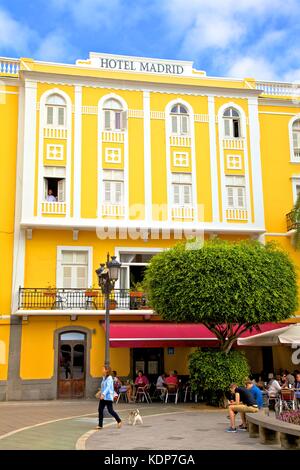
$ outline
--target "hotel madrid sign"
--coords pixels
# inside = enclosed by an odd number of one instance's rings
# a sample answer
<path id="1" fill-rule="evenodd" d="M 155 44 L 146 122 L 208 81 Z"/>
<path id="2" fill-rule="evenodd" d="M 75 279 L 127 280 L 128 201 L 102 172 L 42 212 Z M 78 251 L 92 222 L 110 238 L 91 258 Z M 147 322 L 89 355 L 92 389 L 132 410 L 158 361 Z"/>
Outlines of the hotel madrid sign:
<path id="1" fill-rule="evenodd" d="M 189 76 L 193 75 L 193 62 L 185 61 L 169 60 L 124 56 L 96 53 L 90 53 L 88 61 L 77 61 L 77 65 L 84 65 L 91 66 L 102 70 L 122 72 L 143 73 L 148 73 L 158 75 L 166 75 Z"/>

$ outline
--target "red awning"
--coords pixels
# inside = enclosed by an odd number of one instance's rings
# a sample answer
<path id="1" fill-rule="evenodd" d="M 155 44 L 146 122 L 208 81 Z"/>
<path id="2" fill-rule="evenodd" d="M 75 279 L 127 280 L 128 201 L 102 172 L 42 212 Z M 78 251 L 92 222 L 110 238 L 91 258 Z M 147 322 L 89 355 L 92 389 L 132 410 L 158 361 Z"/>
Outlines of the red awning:
<path id="1" fill-rule="evenodd" d="M 214 334 L 207 329 L 204 325 L 200 324 L 183 323 L 183 324 L 159 322 L 139 323 L 130 322 L 124 323 L 112 322 L 110 325 L 110 347 L 153 347 L 176 346 L 191 346 L 212 347 L 218 345 L 218 341 Z M 282 328 L 282 324 L 267 323 L 260 326 L 260 332 L 266 332 L 278 328 Z M 242 337 L 250 336 L 258 333 L 257 329 L 242 335 Z"/>

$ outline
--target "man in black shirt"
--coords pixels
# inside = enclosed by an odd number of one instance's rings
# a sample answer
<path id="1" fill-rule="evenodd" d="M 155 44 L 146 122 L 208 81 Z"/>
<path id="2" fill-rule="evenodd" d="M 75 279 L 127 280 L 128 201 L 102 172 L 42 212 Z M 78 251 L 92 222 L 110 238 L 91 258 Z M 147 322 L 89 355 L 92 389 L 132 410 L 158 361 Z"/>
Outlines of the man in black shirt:
<path id="1" fill-rule="evenodd" d="M 230 428 L 225 431 L 230 432 L 237 432 L 237 429 L 235 425 L 235 415 L 238 411 L 240 413 L 242 421 L 242 425 L 240 425 L 238 429 L 244 431 L 247 429 L 245 413 L 254 413 L 258 411 L 258 407 L 254 398 L 250 390 L 245 387 L 238 387 L 237 384 L 231 384 L 230 388 L 230 392 L 235 395 L 235 401 L 229 405 Z"/>

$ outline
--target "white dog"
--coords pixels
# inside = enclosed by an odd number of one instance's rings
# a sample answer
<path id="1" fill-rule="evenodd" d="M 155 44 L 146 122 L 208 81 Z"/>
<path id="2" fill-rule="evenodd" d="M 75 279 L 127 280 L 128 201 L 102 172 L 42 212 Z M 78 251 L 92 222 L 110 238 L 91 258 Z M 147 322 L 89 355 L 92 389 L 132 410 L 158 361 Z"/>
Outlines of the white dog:
<path id="1" fill-rule="evenodd" d="M 143 424 L 143 422 L 142 418 L 138 409 L 130 411 L 128 418 L 128 424 L 134 426 L 138 423 Z"/>

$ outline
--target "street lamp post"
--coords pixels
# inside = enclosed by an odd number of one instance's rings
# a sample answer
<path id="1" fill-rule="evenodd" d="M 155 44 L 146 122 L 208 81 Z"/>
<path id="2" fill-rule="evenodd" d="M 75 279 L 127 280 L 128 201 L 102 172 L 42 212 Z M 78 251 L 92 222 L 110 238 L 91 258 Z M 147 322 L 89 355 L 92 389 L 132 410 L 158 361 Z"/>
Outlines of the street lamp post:
<path id="1" fill-rule="evenodd" d="M 100 267 L 96 271 L 98 278 L 98 283 L 104 295 L 105 301 L 105 366 L 108 367 L 110 366 L 110 351 L 109 347 L 110 331 L 110 294 L 114 288 L 115 284 L 119 277 L 119 275 L 121 264 L 116 260 L 116 256 L 112 256 L 110 261 L 109 253 L 107 253 L 107 259 L 106 264 L 104 263 L 100 264 Z"/>

